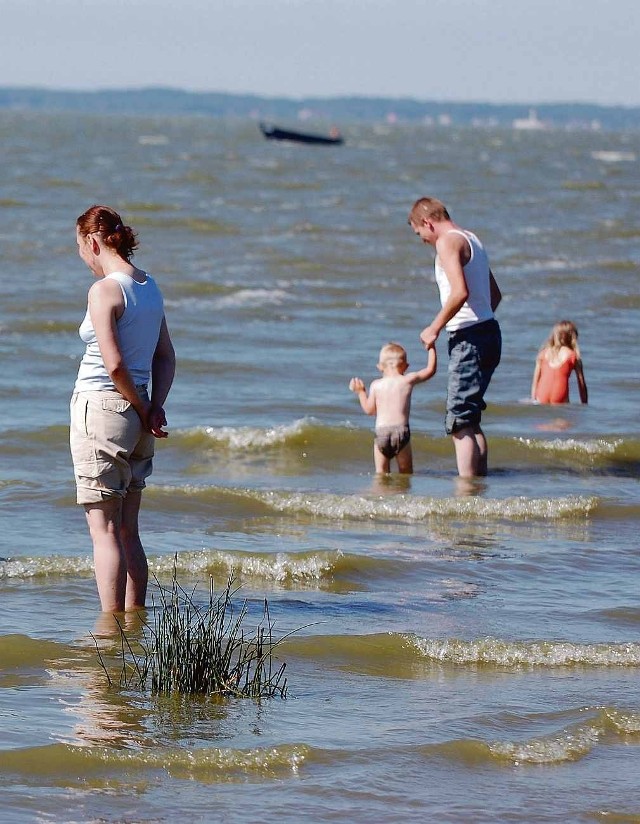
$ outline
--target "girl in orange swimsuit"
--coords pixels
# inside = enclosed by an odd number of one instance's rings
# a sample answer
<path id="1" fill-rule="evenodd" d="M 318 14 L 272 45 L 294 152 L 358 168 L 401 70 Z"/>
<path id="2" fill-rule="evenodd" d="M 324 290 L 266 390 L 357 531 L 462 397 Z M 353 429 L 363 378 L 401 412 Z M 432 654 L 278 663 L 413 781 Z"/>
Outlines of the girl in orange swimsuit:
<path id="1" fill-rule="evenodd" d="M 575 372 L 581 401 L 585 405 L 588 401 L 588 395 L 578 343 L 578 332 L 576 326 L 570 321 L 565 320 L 556 323 L 547 342 L 542 347 L 537 357 L 531 390 L 531 399 L 539 403 L 548 404 L 563 404 L 569 402 L 569 379 L 571 372 Z"/>

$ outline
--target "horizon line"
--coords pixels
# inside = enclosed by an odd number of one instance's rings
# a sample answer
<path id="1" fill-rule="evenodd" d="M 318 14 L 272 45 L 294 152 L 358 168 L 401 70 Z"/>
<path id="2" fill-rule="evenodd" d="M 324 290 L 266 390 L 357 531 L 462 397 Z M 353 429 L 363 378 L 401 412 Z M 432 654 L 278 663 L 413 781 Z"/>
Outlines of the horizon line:
<path id="1" fill-rule="evenodd" d="M 532 107 L 585 106 L 610 109 L 616 108 L 627 109 L 640 109 L 640 104 L 618 103 L 606 103 L 576 99 L 550 100 L 515 100 L 499 101 L 472 99 L 448 99 L 369 93 L 311 94 L 302 95 L 296 94 L 229 91 L 217 90 L 198 90 L 164 84 L 122 87 L 78 88 L 29 84 L 31 85 L 0 85 L 0 91 L 25 92 L 42 92 L 56 94 L 132 94 L 150 92 L 165 92 L 196 96 L 204 96 L 213 95 L 229 97 L 252 98 L 264 100 L 284 100 L 293 102 L 358 100 L 379 101 L 412 102 L 422 104 L 451 105 L 471 106 L 475 105 L 501 107 L 516 106 Z"/>

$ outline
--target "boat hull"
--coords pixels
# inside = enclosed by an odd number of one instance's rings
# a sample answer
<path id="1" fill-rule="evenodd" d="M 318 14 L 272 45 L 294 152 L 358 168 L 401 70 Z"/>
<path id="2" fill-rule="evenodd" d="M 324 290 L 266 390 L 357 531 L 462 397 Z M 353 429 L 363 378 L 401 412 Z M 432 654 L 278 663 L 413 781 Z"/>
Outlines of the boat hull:
<path id="1" fill-rule="evenodd" d="M 283 129 L 273 126 L 260 123 L 260 129 L 265 138 L 269 140 L 285 141 L 308 144 L 323 145 L 342 145 L 344 142 L 343 138 L 339 136 L 334 137 Z"/>

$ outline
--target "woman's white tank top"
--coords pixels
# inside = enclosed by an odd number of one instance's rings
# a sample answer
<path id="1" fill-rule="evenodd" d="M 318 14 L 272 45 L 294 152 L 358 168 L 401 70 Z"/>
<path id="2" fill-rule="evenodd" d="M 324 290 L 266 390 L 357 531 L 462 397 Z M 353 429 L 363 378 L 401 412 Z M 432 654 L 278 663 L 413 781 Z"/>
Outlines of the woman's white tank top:
<path id="1" fill-rule="evenodd" d="M 105 276 L 118 282 L 122 290 L 125 308 L 123 314 L 117 321 L 118 340 L 123 359 L 136 385 L 145 385 L 149 382 L 152 362 L 158 340 L 164 312 L 162 295 L 153 278 L 147 274 L 145 282 L 139 282 L 120 271 Z M 111 390 L 115 388 L 105 368 L 88 309 L 79 331 L 80 337 L 87 345 L 79 369 L 74 391 L 101 390 Z"/>

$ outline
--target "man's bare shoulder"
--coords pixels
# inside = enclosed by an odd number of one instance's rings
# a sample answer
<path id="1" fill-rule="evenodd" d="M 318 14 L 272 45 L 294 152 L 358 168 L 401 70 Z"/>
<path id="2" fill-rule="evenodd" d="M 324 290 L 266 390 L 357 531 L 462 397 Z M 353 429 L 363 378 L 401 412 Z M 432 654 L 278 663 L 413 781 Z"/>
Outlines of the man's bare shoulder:
<path id="1" fill-rule="evenodd" d="M 469 242 L 462 230 L 452 230 L 440 236 L 436 243 L 436 249 L 439 255 L 458 253 L 463 250 L 466 250 L 469 246 Z"/>

